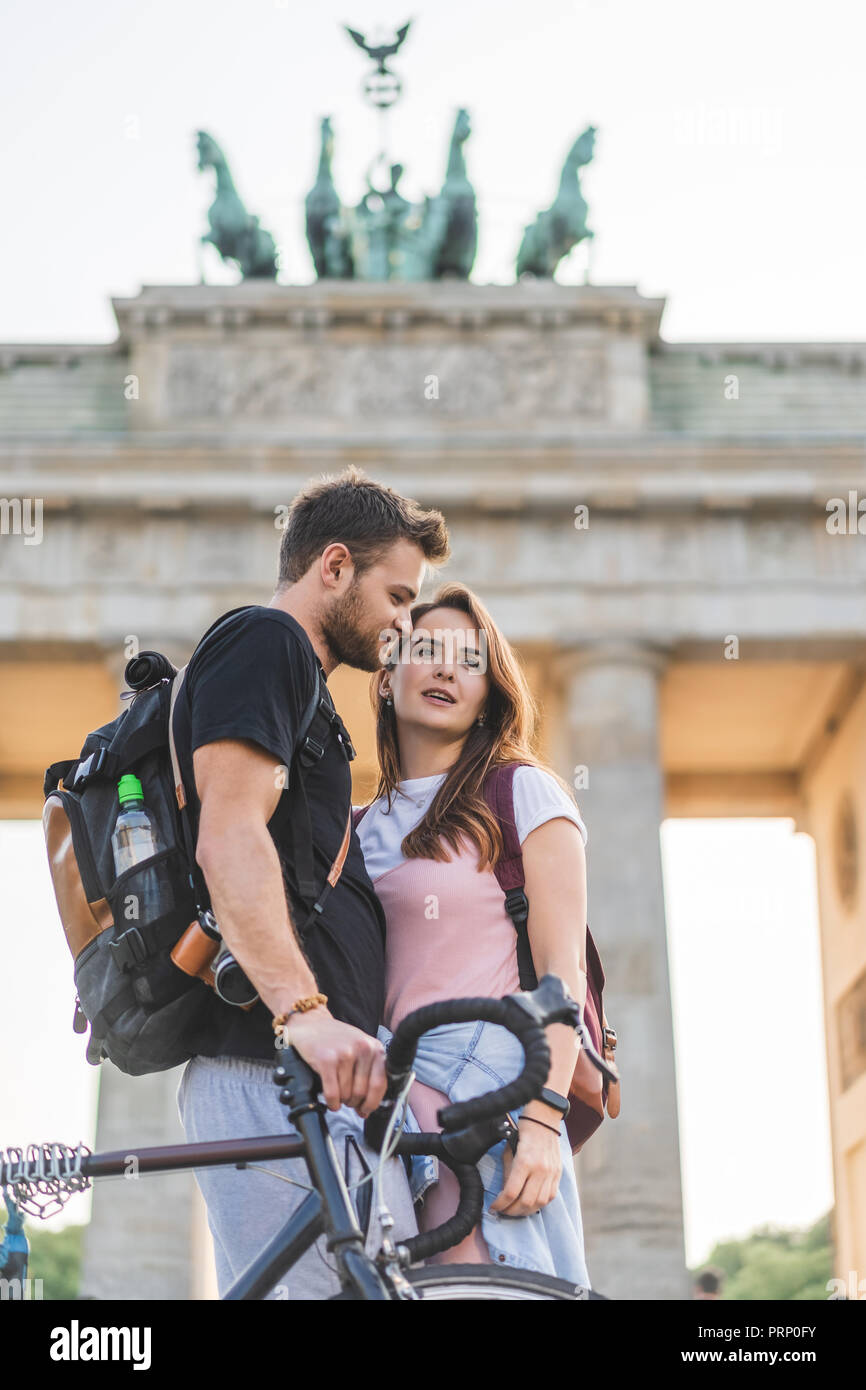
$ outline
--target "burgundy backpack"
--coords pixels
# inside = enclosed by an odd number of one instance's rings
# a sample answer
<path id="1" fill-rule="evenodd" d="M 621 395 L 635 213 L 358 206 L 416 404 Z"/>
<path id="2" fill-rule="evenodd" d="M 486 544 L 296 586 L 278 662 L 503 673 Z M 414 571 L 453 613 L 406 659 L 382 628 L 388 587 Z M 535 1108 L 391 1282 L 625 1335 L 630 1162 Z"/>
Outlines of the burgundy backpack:
<path id="1" fill-rule="evenodd" d="M 521 990 L 533 990 L 537 984 L 527 927 L 529 904 L 526 894 L 522 854 L 515 821 L 513 802 L 513 780 L 517 767 L 527 764 L 513 763 L 492 767 L 484 783 L 483 794 L 502 831 L 504 842 L 503 854 L 494 867 L 495 876 L 505 895 L 505 907 L 515 926 L 518 969 Z M 618 1115 L 620 1107 L 620 1083 L 609 1083 L 592 1064 L 581 1048 L 568 1094 L 570 1112 L 566 1119 L 566 1129 L 573 1154 L 577 1153 L 600 1126 L 606 1113 L 612 1117 Z M 587 993 L 583 1017 L 593 1045 L 609 1062 L 613 1062 L 616 1039 L 614 1030 L 606 1026 L 602 998 L 605 976 L 598 952 L 587 924 L 586 931 Z M 354 812 L 355 828 L 369 808 L 363 807 Z"/>

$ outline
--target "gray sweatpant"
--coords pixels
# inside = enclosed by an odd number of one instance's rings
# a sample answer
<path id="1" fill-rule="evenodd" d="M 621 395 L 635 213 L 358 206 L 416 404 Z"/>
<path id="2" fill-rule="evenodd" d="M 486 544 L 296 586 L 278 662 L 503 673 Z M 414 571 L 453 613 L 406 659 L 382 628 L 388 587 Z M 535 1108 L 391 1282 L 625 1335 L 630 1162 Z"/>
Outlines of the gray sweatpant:
<path id="1" fill-rule="evenodd" d="M 177 1093 L 178 1110 L 189 1143 L 282 1134 L 296 1134 L 272 1077 L 273 1063 L 255 1059 L 195 1056 L 186 1064 Z M 214 1167 L 194 1170 L 207 1207 L 208 1221 L 213 1238 L 220 1298 L 260 1253 L 304 1199 L 306 1191 L 254 1168 Z M 340 1290 L 334 1257 L 326 1252 L 324 1236 L 281 1279 L 268 1295 L 269 1299 L 309 1300 L 326 1299 Z M 363 1122 L 354 1110 L 345 1107 L 325 1115 L 341 1169 L 350 1184 L 363 1175 L 361 1155 L 371 1170 L 379 1158 L 363 1141 Z M 391 1234 L 398 1241 L 418 1232 L 405 1167 L 399 1158 L 390 1159 L 381 1184 L 385 1201 L 396 1221 Z M 311 1184 L 304 1159 L 288 1160 L 263 1160 L 261 1165 L 307 1186 Z M 380 1230 L 373 1201 L 367 1236 L 367 1252 L 374 1255 L 380 1245 Z M 372 1195 L 373 1181 L 350 1193 L 363 1229 L 366 1221 L 362 1192 Z"/>

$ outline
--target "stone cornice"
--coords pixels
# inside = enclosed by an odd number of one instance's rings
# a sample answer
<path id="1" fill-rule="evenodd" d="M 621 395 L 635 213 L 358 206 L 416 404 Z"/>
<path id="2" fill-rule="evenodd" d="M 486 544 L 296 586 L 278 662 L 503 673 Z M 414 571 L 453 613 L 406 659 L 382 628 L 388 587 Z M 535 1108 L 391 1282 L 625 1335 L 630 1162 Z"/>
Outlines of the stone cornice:
<path id="1" fill-rule="evenodd" d="M 513 319 L 522 323 L 553 327 L 582 323 L 629 331 L 642 329 L 652 359 L 691 357 L 706 365 L 750 361 L 778 371 L 810 366 L 836 367 L 853 372 L 866 369 L 866 341 L 768 341 L 764 342 L 666 341 L 658 331 L 665 300 L 641 297 L 635 287 L 565 286 L 543 282 L 511 286 L 437 285 L 431 298 L 428 286 L 361 286 L 346 282 L 336 291 L 320 286 L 147 286 L 134 298 L 112 300 L 120 329 L 117 339 L 102 343 L 0 343 L 0 372 L 21 365 L 70 366 L 85 358 L 125 358 L 132 339 L 165 327 L 197 325 L 219 337 L 240 328 L 267 325 L 311 332 L 350 322 L 396 331 L 416 322 L 436 322 L 463 331 Z M 428 292 L 411 304 L 405 292 L 419 289 Z M 369 289 L 376 289 L 378 303 L 370 300 Z"/>
<path id="2" fill-rule="evenodd" d="M 323 281 L 304 286 L 288 286 L 264 282 L 248 282 L 238 285 L 143 286 L 136 298 L 112 298 L 121 340 L 127 342 L 154 332 L 193 327 L 211 334 L 263 328 L 315 333 L 354 323 L 376 331 L 399 332 L 417 324 L 441 324 L 452 333 L 511 323 L 549 328 L 589 326 L 636 335 L 648 343 L 656 342 L 666 300 L 645 298 L 634 286 L 569 286 L 550 281 L 533 281 L 510 285 L 478 285 L 455 281 L 374 284 L 348 281 Z"/>
<path id="3" fill-rule="evenodd" d="M 319 457 L 348 455 L 354 450 L 377 454 L 383 464 L 427 468 L 432 460 L 462 471 L 468 459 L 481 468 L 511 461 L 523 469 L 527 455 L 536 459 L 536 474 L 548 469 L 568 470 L 572 481 L 576 464 L 582 476 L 596 466 L 609 475 L 612 470 L 675 475 L 681 470 L 724 468 L 749 470 L 758 466 L 796 472 L 820 460 L 821 468 L 859 464 L 861 484 L 866 432 L 799 433 L 763 432 L 750 435 L 719 435 L 656 431 L 631 434 L 585 431 L 578 435 L 540 429 L 529 432 L 456 429 L 440 436 L 434 432 L 388 433 L 379 430 L 288 434 L 283 430 L 246 435 L 242 432 L 196 435 L 195 431 L 103 431 L 91 434 L 53 432 L 0 435 L 0 456 L 7 460 L 55 460 L 60 464 L 82 461 L 92 469 L 161 466 L 173 459 L 193 459 L 219 472 L 234 465 L 248 469 L 253 458 L 258 469 L 296 467 L 299 456 L 316 455 L 311 471 L 317 470 Z"/>
<path id="4" fill-rule="evenodd" d="M 350 460 L 391 484 L 442 507 L 474 509 L 478 514 L 557 514 L 582 502 L 599 512 L 645 515 L 782 512 L 803 517 L 825 513 L 827 500 L 863 488 L 863 438 L 712 440 L 665 436 L 606 437 L 545 445 L 537 438 L 497 440 L 459 436 L 438 443 L 429 439 L 353 440 L 296 439 L 290 444 L 220 438 L 197 442 L 184 435 L 140 434 L 87 439 L 0 439 L 4 495 L 42 495 L 49 510 L 83 506 L 104 510 L 131 502 L 142 511 L 270 511 L 276 494 L 285 502 L 307 479 L 323 471 L 338 471 Z"/>
<path id="5" fill-rule="evenodd" d="M 26 343 L 22 344 L 0 343 L 0 371 L 6 371 L 20 365 L 71 366 L 86 358 L 109 359 L 126 356 L 126 349 L 118 339 L 109 343 Z"/>

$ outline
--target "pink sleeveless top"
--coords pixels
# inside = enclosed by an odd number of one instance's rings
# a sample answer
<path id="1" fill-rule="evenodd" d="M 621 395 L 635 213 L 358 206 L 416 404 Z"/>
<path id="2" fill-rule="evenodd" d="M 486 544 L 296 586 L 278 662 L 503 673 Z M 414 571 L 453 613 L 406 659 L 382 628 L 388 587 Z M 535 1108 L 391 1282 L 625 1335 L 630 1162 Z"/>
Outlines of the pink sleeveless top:
<path id="1" fill-rule="evenodd" d="M 504 895 L 491 868 L 478 872 L 478 851 L 471 842 L 464 838 L 461 853 L 446 863 L 423 858 L 406 860 L 373 881 L 385 914 L 387 931 L 385 1024 L 392 1032 L 403 1017 L 419 1006 L 449 998 L 478 995 L 500 997 L 519 989 L 515 929 L 504 907 Z"/>
<path id="2" fill-rule="evenodd" d="M 465 837 L 460 854 L 445 862 L 423 859 L 408 859 L 372 880 L 385 914 L 387 928 L 385 1025 L 392 1031 L 406 1014 L 425 1004 L 463 996 L 503 996 L 520 989 L 514 926 L 504 908 L 504 895 L 491 868 L 478 872 L 478 851 Z M 459 1189 L 452 1173 L 441 1163 L 438 1183 L 428 1192 L 418 1219 L 421 1231 L 443 1224 L 456 1210 Z M 436 1111 L 449 1101 L 447 1096 L 417 1081 L 410 1092 L 411 1105 L 422 1131 L 439 1131 Z M 458 1245 L 434 1258 L 433 1263 L 490 1263 L 490 1253 L 479 1227 Z"/>

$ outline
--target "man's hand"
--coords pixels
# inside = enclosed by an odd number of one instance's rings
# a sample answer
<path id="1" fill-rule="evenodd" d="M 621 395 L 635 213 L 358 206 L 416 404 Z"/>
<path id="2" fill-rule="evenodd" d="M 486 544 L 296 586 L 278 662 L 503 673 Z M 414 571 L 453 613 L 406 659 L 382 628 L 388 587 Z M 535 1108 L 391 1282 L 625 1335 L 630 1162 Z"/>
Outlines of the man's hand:
<path id="1" fill-rule="evenodd" d="M 328 1108 L 335 1112 L 343 1103 L 355 1109 L 364 1119 L 378 1107 L 384 1098 L 387 1082 L 384 1063 L 385 1049 L 379 1040 L 350 1025 L 335 1020 L 326 1008 L 319 1006 L 305 1012 L 292 1014 L 282 1031 L 282 1036 L 320 1076 L 324 1098 Z"/>

